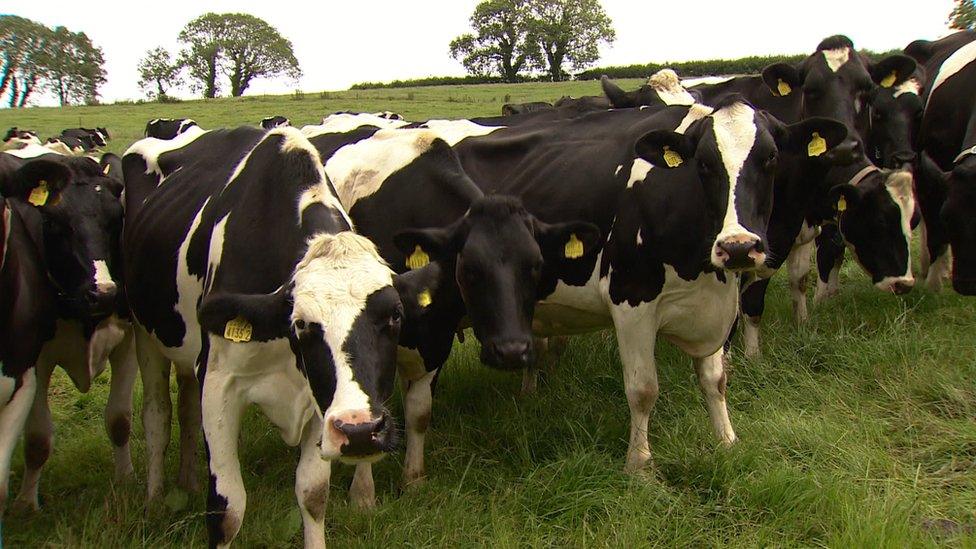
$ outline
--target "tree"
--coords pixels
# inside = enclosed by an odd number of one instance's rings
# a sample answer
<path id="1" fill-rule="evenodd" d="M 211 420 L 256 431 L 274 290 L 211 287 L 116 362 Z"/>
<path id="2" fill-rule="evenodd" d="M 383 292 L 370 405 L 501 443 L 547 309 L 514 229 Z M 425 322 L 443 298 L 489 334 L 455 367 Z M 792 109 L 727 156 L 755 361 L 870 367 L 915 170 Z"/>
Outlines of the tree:
<path id="1" fill-rule="evenodd" d="M 460 60 L 470 74 L 487 75 L 499 74 L 507 82 L 517 82 L 521 71 L 528 68 L 531 60 L 537 57 L 536 42 L 530 35 L 530 14 L 526 0 L 486 0 L 477 5 L 470 19 L 471 26 L 476 34 L 468 33 L 460 35 L 450 43 L 450 53 L 453 58 Z"/>
<path id="2" fill-rule="evenodd" d="M 965 30 L 976 28 L 976 2 L 973 0 L 956 0 L 956 5 L 950 14 L 949 19 L 949 24 L 951 28 Z"/>
<path id="3" fill-rule="evenodd" d="M 62 106 L 77 102 L 84 102 L 90 104 L 97 102 L 98 87 L 105 82 L 104 60 L 101 48 L 95 46 L 84 32 L 72 32 L 65 27 L 59 26 L 54 29 L 44 49 L 45 55 L 44 65 L 47 88 L 57 96 Z"/>
<path id="4" fill-rule="evenodd" d="M 180 64 L 187 67 L 192 85 L 197 89 L 202 89 L 205 98 L 214 98 L 219 91 L 219 75 L 224 74 L 229 78 L 232 96 L 241 96 L 255 78 L 283 75 L 296 79 L 302 74 L 290 41 L 281 36 L 279 32 L 263 20 L 247 14 L 222 14 L 208 13 L 188 23 L 180 33 L 179 41 L 185 45 L 180 55 Z"/>
<path id="5" fill-rule="evenodd" d="M 527 0 L 532 13 L 530 33 L 537 41 L 541 54 L 537 61 L 540 66 L 544 66 L 552 81 L 561 81 L 567 76 L 562 66 L 568 61 L 574 70 L 585 68 L 599 59 L 599 43 L 611 44 L 616 38 L 611 19 L 607 15 L 598 0 Z"/>
<path id="6" fill-rule="evenodd" d="M 165 99 L 167 90 L 182 84 L 181 71 L 182 67 L 172 59 L 170 54 L 164 47 L 157 47 L 147 51 L 143 59 L 139 62 L 138 69 L 140 77 L 138 84 L 146 93 L 149 98 Z"/>

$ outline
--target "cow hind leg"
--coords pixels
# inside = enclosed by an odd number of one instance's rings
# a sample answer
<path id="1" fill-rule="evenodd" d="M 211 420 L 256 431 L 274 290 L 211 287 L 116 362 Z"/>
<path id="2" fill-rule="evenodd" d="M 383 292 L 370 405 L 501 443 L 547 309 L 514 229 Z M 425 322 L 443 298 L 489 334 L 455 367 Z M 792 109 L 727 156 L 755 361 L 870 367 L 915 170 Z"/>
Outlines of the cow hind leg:
<path id="1" fill-rule="evenodd" d="M 729 418 L 726 401 L 726 383 L 727 379 L 724 364 L 723 352 L 721 349 L 708 357 L 693 359 L 700 387 L 706 400 L 709 417 L 716 436 L 723 445 L 730 446 L 737 440 Z"/>
<path id="2" fill-rule="evenodd" d="M 2 517 L 6 505 L 11 459 L 20 435 L 23 431 L 30 409 L 35 398 L 37 385 L 35 372 L 35 368 L 31 367 L 23 374 L 21 387 L 14 393 L 10 400 L 0 411 L 0 517 Z"/>
<path id="3" fill-rule="evenodd" d="M 54 367 L 53 364 L 40 362 L 35 369 L 36 375 L 36 386 L 35 395 L 26 420 L 24 449 L 25 469 L 20 491 L 15 503 L 31 510 L 39 510 L 38 486 L 42 469 L 50 455 L 53 443 L 53 423 L 48 400 L 48 390 Z"/>
<path id="4" fill-rule="evenodd" d="M 648 432 L 650 416 L 659 394 L 659 388 L 654 355 L 656 328 L 648 322 L 637 319 L 625 319 L 615 314 L 614 319 L 623 369 L 624 385 L 631 415 L 629 443 L 625 466 L 626 472 L 638 472 L 650 462 L 651 456 Z"/>
<path id="5" fill-rule="evenodd" d="M 813 241 L 794 247 L 788 258 L 788 272 L 794 320 L 797 325 L 805 323 L 808 317 L 806 294 L 808 274 L 810 270 Z"/>
<path id="6" fill-rule="evenodd" d="M 432 404 L 432 386 L 438 370 L 433 370 L 414 381 L 408 382 L 404 403 L 406 429 L 406 447 L 403 477 L 403 486 L 408 488 L 422 484 L 425 478 L 424 453 L 424 446 L 425 436 L 430 423 Z"/>
<path id="7" fill-rule="evenodd" d="M 128 330 L 123 340 L 110 354 L 111 376 L 109 397 L 105 412 L 105 427 L 113 447 L 116 483 L 131 479 L 133 471 L 130 447 L 133 400 L 133 390 L 138 370 L 132 330 Z"/>
<path id="8" fill-rule="evenodd" d="M 238 442 L 242 417 L 246 404 L 241 395 L 232 389 L 230 381 L 224 376 L 208 374 L 202 388 L 202 421 L 209 468 L 209 489 L 207 501 L 207 525 L 211 547 L 228 547 L 240 530 L 246 507 L 246 493 L 242 478 L 238 450 Z"/>
<path id="9" fill-rule="evenodd" d="M 178 405 L 178 414 L 180 429 L 180 456 L 178 482 L 178 486 L 188 492 L 195 492 L 199 490 L 199 484 L 197 474 L 197 453 L 201 423 L 200 394 L 199 384 L 193 371 L 192 367 L 177 367 L 177 378 L 179 390 Z"/>
<path id="10" fill-rule="evenodd" d="M 321 437 L 322 427 L 321 420 L 316 417 L 306 425 L 301 444 L 301 454 L 296 473 L 295 491 L 303 521 L 305 548 L 325 549 L 325 515 L 329 492 L 331 469 L 331 463 L 322 459 L 317 444 Z M 372 483 L 371 469 L 367 467 L 370 485 Z M 357 478 L 360 470 L 357 466 Z"/>
<path id="11" fill-rule="evenodd" d="M 143 389 L 143 405 L 142 418 L 146 440 L 147 468 L 147 501 L 157 500 L 163 494 L 164 478 L 164 462 L 171 432 L 172 405 L 169 392 L 171 362 L 155 348 L 148 335 L 141 328 L 137 328 L 137 354 Z"/>

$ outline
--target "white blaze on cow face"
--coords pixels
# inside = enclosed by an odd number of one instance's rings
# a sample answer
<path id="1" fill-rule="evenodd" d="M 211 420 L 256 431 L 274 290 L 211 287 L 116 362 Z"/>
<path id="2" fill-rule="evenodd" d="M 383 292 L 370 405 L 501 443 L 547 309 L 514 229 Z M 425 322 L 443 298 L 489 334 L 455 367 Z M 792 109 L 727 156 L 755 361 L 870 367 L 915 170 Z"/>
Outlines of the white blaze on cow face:
<path id="1" fill-rule="evenodd" d="M 111 275 L 106 260 L 96 260 L 94 263 L 94 281 L 97 292 L 101 294 L 110 292 L 116 289 L 116 284 Z"/>
<path id="2" fill-rule="evenodd" d="M 365 310 L 367 299 L 370 295 L 393 284 L 392 272 L 379 256 L 374 245 L 367 239 L 351 232 L 343 232 L 333 235 L 320 235 L 313 238 L 304 257 L 297 265 L 294 276 L 292 324 L 309 326 L 316 323 L 320 326 L 335 369 L 335 390 L 328 408 L 321 411 L 324 422 L 321 449 L 323 459 L 334 459 L 340 457 L 345 438 L 333 426 L 335 419 L 355 418 L 365 422 L 372 419 L 373 410 L 379 408 L 383 403 L 372 402 L 369 396 L 355 376 L 351 357 L 344 350 L 344 346 L 352 331 L 355 321 Z"/>
<path id="3" fill-rule="evenodd" d="M 719 244 L 725 242 L 759 242 L 760 237 L 746 228 L 740 223 L 736 205 L 736 198 L 740 175 L 747 158 L 752 150 L 756 140 L 757 130 L 755 120 L 755 111 L 746 104 L 738 103 L 714 112 L 711 116 L 713 122 L 712 127 L 720 156 L 728 178 L 728 199 L 721 229 L 715 240 L 715 244 L 712 248 L 711 261 L 717 267 L 721 268 L 725 265 L 719 256 Z M 763 257 L 754 258 L 757 264 L 761 264 L 766 260 L 763 253 Z"/>
<path id="4" fill-rule="evenodd" d="M 832 72 L 837 72 L 849 61 L 851 52 L 849 47 L 843 47 L 841 48 L 823 50 L 822 53 L 828 66 Z"/>

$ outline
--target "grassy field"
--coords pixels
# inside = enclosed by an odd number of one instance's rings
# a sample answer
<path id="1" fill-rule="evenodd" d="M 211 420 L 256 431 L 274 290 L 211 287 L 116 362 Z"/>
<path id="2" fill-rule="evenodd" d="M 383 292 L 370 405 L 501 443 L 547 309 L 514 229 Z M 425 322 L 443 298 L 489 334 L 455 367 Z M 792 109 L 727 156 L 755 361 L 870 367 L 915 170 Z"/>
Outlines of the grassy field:
<path id="1" fill-rule="evenodd" d="M 733 354 L 728 393 L 732 420 L 741 441 L 730 450 L 717 447 L 689 360 L 664 342 L 658 348 L 662 394 L 649 428 L 656 466 L 637 478 L 622 473 L 629 418 L 615 342 L 610 332 L 577 338 L 535 397 L 519 398 L 520 377 L 481 367 L 473 338 L 456 348 L 438 386 L 428 444 L 428 483 L 415 492 L 399 492 L 401 456 L 395 455 L 374 466 L 380 505 L 374 513 L 359 513 L 345 503 L 352 468 L 336 466 L 327 521 L 328 540 L 337 547 L 424 546 L 578 547 L 681 546 L 976 547 L 976 302 L 948 293 L 937 295 L 918 289 L 904 297 L 880 294 L 852 262 L 844 267 L 842 295 L 814 311 L 808 326 L 793 327 L 784 276 L 771 284 L 764 327 L 763 357 L 752 361 Z M 101 422 L 109 383 L 101 378 L 87 395 L 78 394 L 59 371 L 52 394 L 57 442 L 41 483 L 43 513 L 8 512 L 2 525 L 7 545 L 63 547 L 199 546 L 205 543 L 204 496 L 169 492 L 168 507 L 147 512 L 143 505 L 144 445 L 139 424 L 133 433 L 136 482 L 112 487 L 111 453 Z M 195 118 L 205 127 L 257 122 L 263 115 L 282 114 L 303 125 L 335 110 L 394 110 L 411 119 L 496 114 L 504 100 L 527 101 L 598 92 L 597 82 L 329 93 L 328 97 L 265 97 L 185 103 L 0 111 L 0 127 L 16 125 L 52 134 L 68 126 L 108 126 L 117 137 L 110 148 L 118 153 L 141 134 L 145 121 L 156 116 Z M 267 421 L 253 413 L 245 424 L 242 450 L 249 511 L 238 541 L 241 547 L 299 547 L 303 540 L 292 488 L 297 451 L 284 446 Z M 23 463 L 19 448 L 10 486 L 18 488 Z M 168 466 L 175 480 L 176 456 L 172 451 Z"/>

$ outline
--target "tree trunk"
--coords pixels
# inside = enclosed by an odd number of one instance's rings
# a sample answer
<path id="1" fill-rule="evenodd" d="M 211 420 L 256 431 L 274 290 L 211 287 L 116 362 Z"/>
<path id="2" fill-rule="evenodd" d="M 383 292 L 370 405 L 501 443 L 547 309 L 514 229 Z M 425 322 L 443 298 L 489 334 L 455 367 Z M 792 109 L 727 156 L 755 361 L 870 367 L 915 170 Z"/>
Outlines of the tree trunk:
<path id="1" fill-rule="evenodd" d="M 208 60 L 208 72 L 205 90 L 204 94 L 205 98 L 216 98 L 217 60 L 215 55 Z"/>
<path id="2" fill-rule="evenodd" d="M 16 75 L 12 75 L 10 79 L 10 93 L 8 107 L 13 109 L 17 103 L 17 94 L 18 86 L 17 79 Z"/>
<path id="3" fill-rule="evenodd" d="M 156 79 L 157 93 L 157 99 L 161 97 L 165 96 L 165 90 L 161 79 Z"/>
<path id="4" fill-rule="evenodd" d="M 25 79 L 24 84 L 22 91 L 18 100 L 18 108 L 23 108 L 26 104 L 27 100 L 36 86 L 37 77 L 33 75 L 29 80 Z"/>
<path id="5" fill-rule="evenodd" d="M 0 97 L 7 90 L 12 72 L 12 68 L 7 54 L 4 54 L 4 61 L 2 69 L 2 73 L 0 73 Z"/>

